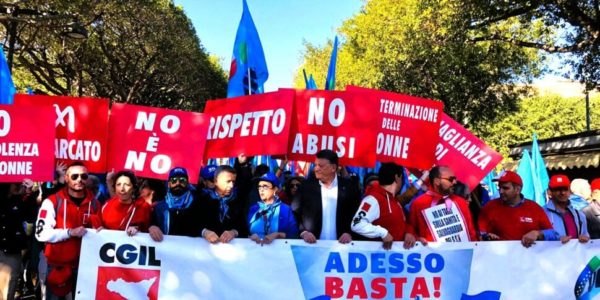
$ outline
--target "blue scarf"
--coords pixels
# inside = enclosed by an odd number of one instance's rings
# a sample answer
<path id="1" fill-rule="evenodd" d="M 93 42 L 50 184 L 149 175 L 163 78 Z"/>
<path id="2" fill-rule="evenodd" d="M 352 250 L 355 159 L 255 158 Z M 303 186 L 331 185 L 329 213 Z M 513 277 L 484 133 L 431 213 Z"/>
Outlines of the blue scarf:
<path id="1" fill-rule="evenodd" d="M 216 191 L 216 189 L 207 189 L 208 194 L 211 198 L 212 199 L 220 201 L 220 205 L 219 218 L 222 224 L 224 220 L 227 215 L 229 207 L 229 202 L 236 197 L 236 189 L 232 190 L 231 194 L 227 196 L 221 197 L 219 195 Z"/>
<path id="2" fill-rule="evenodd" d="M 274 202 L 270 204 L 266 204 L 260 200 L 258 203 L 259 208 L 250 221 L 250 233 L 252 234 L 256 233 L 260 238 L 264 238 L 268 234 L 278 231 L 278 225 L 281 200 L 276 197 Z"/>
<path id="3" fill-rule="evenodd" d="M 193 193 L 195 189 L 192 185 L 188 185 L 188 190 L 183 194 L 179 196 L 173 195 L 170 190 L 167 192 L 165 200 L 168 206 L 169 210 L 173 210 L 186 209 L 190 206 L 193 201 Z"/>

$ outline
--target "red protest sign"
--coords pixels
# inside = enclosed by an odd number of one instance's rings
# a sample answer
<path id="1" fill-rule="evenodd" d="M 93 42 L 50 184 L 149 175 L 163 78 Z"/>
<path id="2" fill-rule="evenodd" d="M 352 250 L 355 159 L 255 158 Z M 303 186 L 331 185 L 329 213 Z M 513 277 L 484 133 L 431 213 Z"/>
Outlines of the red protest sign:
<path id="1" fill-rule="evenodd" d="M 292 124 L 288 149 L 288 160 L 314 161 L 316 152 L 323 149 L 329 149 L 338 153 L 341 165 L 352 166 L 371 167 L 375 165 L 375 146 L 376 116 L 368 107 L 368 98 L 360 93 L 333 91 L 309 90 L 297 90 L 295 101 L 295 116 Z"/>
<path id="2" fill-rule="evenodd" d="M 486 175 L 502 160 L 502 156 L 446 114 L 443 114 L 442 120 L 440 124 L 439 134 L 440 138 L 436 151 L 437 164 L 451 167 L 455 173 L 457 179 L 469 186 L 469 190 L 473 190 Z"/>
<path id="3" fill-rule="evenodd" d="M 208 101 L 205 108 L 204 112 L 210 115 L 210 123 L 207 140 L 207 146 L 205 154 L 205 158 L 235 157 L 242 153 L 249 155 L 274 155 L 286 153 L 289 134 L 294 96 L 294 90 L 282 90 L 277 92 L 232 98 Z"/>
<path id="4" fill-rule="evenodd" d="M 435 152 L 439 137 L 438 131 L 443 111 L 443 102 L 435 101 L 417 97 L 389 92 L 363 88 L 352 86 L 348 86 L 345 90 L 355 92 L 362 92 L 367 96 L 371 98 L 368 103 L 368 111 L 378 112 L 376 120 L 377 127 L 376 140 L 376 148 L 377 160 L 381 162 L 393 162 L 406 167 L 428 169 L 435 163 Z"/>
<path id="5" fill-rule="evenodd" d="M 20 94 L 15 96 L 15 105 L 40 106 L 50 106 L 55 112 L 55 121 L 46 125 L 55 124 L 56 136 L 54 150 L 57 161 L 68 165 L 75 161 L 83 162 L 90 172 L 97 173 L 106 172 L 108 117 L 108 111 L 109 103 L 108 99 L 90 98 L 83 98 L 63 96 L 31 95 Z"/>
<path id="6" fill-rule="evenodd" d="M 110 130 L 108 168 L 116 171 L 126 169 L 134 171 L 137 176 L 161 179 L 167 179 L 169 170 L 174 167 L 186 167 L 191 182 L 197 181 L 203 156 L 209 119 L 205 114 L 116 103 L 112 105 L 109 126 Z"/>
<path id="7" fill-rule="evenodd" d="M 0 182 L 20 182 L 24 179 L 30 179 L 34 181 L 52 181 L 54 176 L 54 158 L 53 151 L 55 132 L 52 125 L 56 117 L 51 107 L 21 107 L 13 105 L 0 105 L 0 158 Z"/>

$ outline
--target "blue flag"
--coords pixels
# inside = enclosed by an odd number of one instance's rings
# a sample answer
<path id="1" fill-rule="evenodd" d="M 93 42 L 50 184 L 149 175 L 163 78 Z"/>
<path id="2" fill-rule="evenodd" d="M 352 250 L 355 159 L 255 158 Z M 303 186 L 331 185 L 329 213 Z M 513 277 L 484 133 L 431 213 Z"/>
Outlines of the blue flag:
<path id="1" fill-rule="evenodd" d="M 16 91 L 6 59 L 2 48 L 0 48 L 0 104 L 12 104 L 14 99 L 14 95 Z"/>
<path id="2" fill-rule="evenodd" d="M 500 197 L 498 187 L 495 182 L 492 181 L 496 178 L 496 174 L 494 170 L 491 171 L 491 172 L 487 174 L 481 182 L 487 192 L 487 196 L 489 196 L 485 199 L 495 199 Z M 486 202 L 482 201 L 481 205 L 486 204 L 484 203 Z"/>
<path id="3" fill-rule="evenodd" d="M 334 40 L 332 52 L 325 85 L 325 90 L 335 90 L 335 76 L 336 68 L 337 52 L 338 40 L 337 35 Z"/>
<path id="4" fill-rule="evenodd" d="M 307 88 L 307 89 L 316 90 L 318 89 L 318 86 L 317 86 L 315 81 L 312 75 L 312 73 L 309 78 L 309 84 Z"/>
<path id="5" fill-rule="evenodd" d="M 534 132 L 533 136 L 532 147 L 531 157 L 532 155 L 532 163 L 534 170 L 536 176 L 539 182 L 540 186 L 540 192 L 539 190 L 540 195 L 536 196 L 540 199 L 544 199 L 544 203 L 545 205 L 546 193 L 547 188 L 548 190 L 549 181 L 549 177 L 544 160 L 541 154 L 537 140 L 537 136 Z"/>
<path id="6" fill-rule="evenodd" d="M 264 89 L 264 84 L 268 78 L 268 71 L 263 50 L 258 33 L 247 5 L 246 0 L 243 0 L 243 11 L 237 32 L 234 46 L 230 70 L 227 97 L 234 97 L 253 94 L 263 93 Z"/>
<path id="7" fill-rule="evenodd" d="M 532 161 L 530 157 L 529 151 L 525 149 L 523 152 L 517 171 L 523 182 L 522 193 L 526 199 L 532 200 L 543 206 L 545 203 L 545 198 L 541 199 L 539 198 L 541 187 L 539 180 L 535 174 Z"/>

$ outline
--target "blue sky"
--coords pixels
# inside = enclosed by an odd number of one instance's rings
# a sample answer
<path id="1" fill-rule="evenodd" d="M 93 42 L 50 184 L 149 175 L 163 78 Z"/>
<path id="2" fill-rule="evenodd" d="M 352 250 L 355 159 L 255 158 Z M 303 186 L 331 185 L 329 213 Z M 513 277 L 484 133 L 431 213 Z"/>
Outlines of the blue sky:
<path id="1" fill-rule="evenodd" d="M 266 59 L 269 72 L 269 78 L 265 85 L 265 91 L 271 91 L 276 90 L 280 87 L 291 87 L 296 70 L 302 62 L 303 45 L 304 41 L 318 45 L 324 45 L 329 40 L 333 40 L 337 30 L 344 21 L 360 11 L 363 0 L 247 0 L 249 8 L 260 36 Z M 182 6 L 186 14 L 192 21 L 202 45 L 210 54 L 218 56 L 222 59 L 224 69 L 228 71 L 232 53 L 235 36 L 242 12 L 242 0 L 174 0 L 175 4 Z M 316 82 L 321 87 L 322 82 Z"/>

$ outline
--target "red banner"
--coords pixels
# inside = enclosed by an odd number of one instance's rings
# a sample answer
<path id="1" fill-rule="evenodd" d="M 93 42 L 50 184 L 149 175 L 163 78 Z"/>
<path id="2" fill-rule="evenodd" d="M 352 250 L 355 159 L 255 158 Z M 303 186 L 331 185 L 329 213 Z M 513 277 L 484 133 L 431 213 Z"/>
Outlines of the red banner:
<path id="1" fill-rule="evenodd" d="M 368 106 L 362 105 L 370 112 L 378 112 L 376 122 L 378 128 L 376 144 L 377 161 L 382 162 L 394 162 L 402 166 L 421 169 L 429 169 L 435 162 L 435 152 L 439 135 L 438 131 L 443 112 L 443 102 L 435 101 L 412 96 L 351 86 L 345 89 L 352 92 L 362 92 L 372 98 Z"/>
<path id="2" fill-rule="evenodd" d="M 54 142 L 55 157 L 58 162 L 62 162 L 68 165 L 76 160 L 84 163 L 90 172 L 97 173 L 106 172 L 108 113 L 109 99 L 89 98 L 82 98 L 62 96 L 32 95 L 15 94 L 15 105 L 40 106 L 47 106 L 52 107 L 56 114 L 55 121 L 47 124 L 54 124 L 56 128 L 56 138 Z"/>
<path id="3" fill-rule="evenodd" d="M 368 104 L 369 98 L 360 93 L 333 91 L 309 90 L 297 90 L 295 101 L 295 116 L 292 122 L 288 152 L 288 160 L 314 161 L 316 152 L 323 149 L 330 149 L 337 152 L 341 165 L 348 166 L 373 167 L 375 163 L 375 148 L 376 116 L 371 110 L 365 108 Z"/>
<path id="4" fill-rule="evenodd" d="M 26 178 L 35 181 L 52 181 L 54 176 L 54 165 L 53 144 L 55 136 L 55 129 L 49 124 L 53 124 L 55 117 L 53 110 L 49 106 L 35 107 L 21 107 L 13 105 L 0 105 L 0 182 L 20 182 Z"/>
<path id="5" fill-rule="evenodd" d="M 259 155 L 272 155 L 285 154 L 287 150 L 294 96 L 294 90 L 281 90 L 276 92 L 226 99 L 207 101 L 204 112 L 210 115 L 210 123 L 207 140 L 207 146 L 205 154 L 205 158 L 236 157 L 243 152 L 246 156 Z"/>
<path id="6" fill-rule="evenodd" d="M 502 160 L 502 156 L 446 114 L 443 115 L 439 131 L 440 141 L 437 146 L 436 153 L 437 164 L 449 166 L 453 169 L 458 180 L 468 185 L 470 190 L 473 190 L 486 175 Z"/>
<path id="7" fill-rule="evenodd" d="M 209 117 L 205 114 L 179 111 L 142 106 L 121 104 L 116 103 L 112 105 L 109 125 L 110 137 L 108 151 L 108 168 L 117 171 L 125 169 L 134 171 L 137 176 L 161 179 L 167 179 L 169 170 L 177 166 L 187 168 L 191 183 L 197 182 L 205 147 Z"/>

